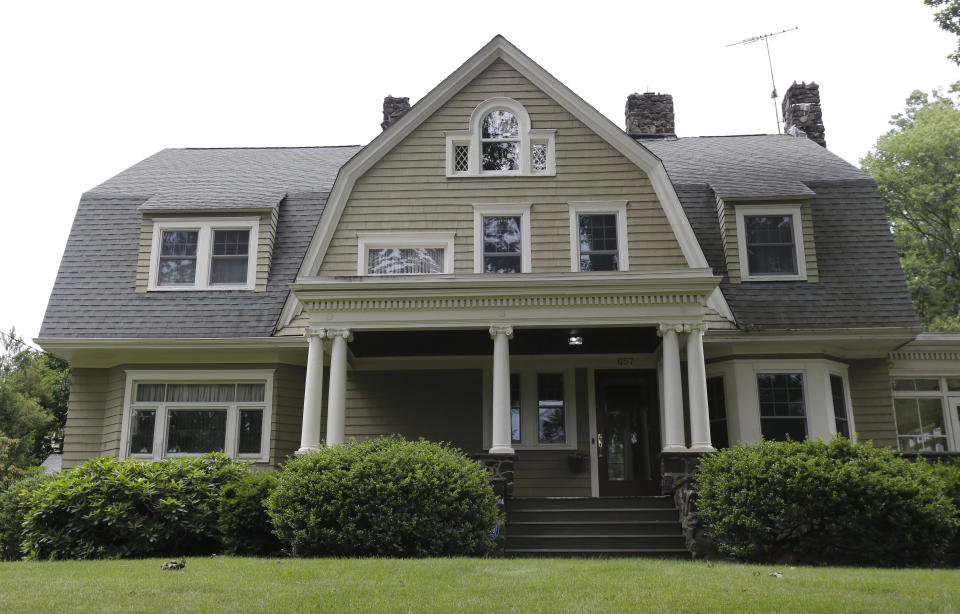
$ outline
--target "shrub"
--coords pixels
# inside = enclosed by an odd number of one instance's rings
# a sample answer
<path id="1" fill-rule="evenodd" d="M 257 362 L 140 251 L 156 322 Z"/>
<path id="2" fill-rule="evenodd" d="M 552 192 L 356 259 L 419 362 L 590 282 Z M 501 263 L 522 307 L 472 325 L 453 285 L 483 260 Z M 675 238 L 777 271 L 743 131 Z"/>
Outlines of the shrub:
<path id="1" fill-rule="evenodd" d="M 100 457 L 68 471 L 31 494 L 25 502 L 24 544 L 31 557 L 59 559 L 112 558 L 205 553 L 218 550 L 220 545 L 217 507 L 221 489 L 226 483 L 245 475 L 247 463 L 230 459 L 221 453 L 203 456 L 151 462 Z"/>
<path id="2" fill-rule="evenodd" d="M 266 555 L 279 553 L 281 549 L 280 542 L 274 534 L 271 520 L 264 507 L 264 501 L 277 484 L 277 478 L 274 472 L 252 472 L 223 486 L 219 503 L 219 526 L 225 551 L 230 554 Z"/>
<path id="3" fill-rule="evenodd" d="M 0 493 L 0 560 L 11 561 L 21 559 L 21 544 L 23 537 L 24 501 L 29 494 L 54 477 L 42 472 L 36 472 L 13 483 Z"/>
<path id="4" fill-rule="evenodd" d="M 930 465 L 931 470 L 943 483 L 947 496 L 951 499 L 957 511 L 957 518 L 960 523 L 960 458 L 950 462 L 940 462 Z M 947 550 L 946 562 L 954 566 L 960 566 L 960 529 L 958 529 L 953 538 Z"/>
<path id="5" fill-rule="evenodd" d="M 267 508 L 281 541 L 296 555 L 425 557 L 430 556 L 483 555 L 491 550 L 490 531 L 498 517 L 497 502 L 483 466 L 447 445 L 421 440 L 414 442 L 392 437 L 341 445 L 296 457 L 280 471 L 278 486 L 267 500 Z"/>
<path id="6" fill-rule="evenodd" d="M 728 449 L 703 458 L 697 480 L 700 516 L 721 551 L 745 560 L 883 565 L 932 564 L 940 561 L 957 526 L 956 509 L 944 492 L 943 483 L 926 468 L 895 456 L 893 450 L 852 443 L 840 437 L 828 443 L 816 441 L 792 442 L 763 441 L 752 445 Z"/>

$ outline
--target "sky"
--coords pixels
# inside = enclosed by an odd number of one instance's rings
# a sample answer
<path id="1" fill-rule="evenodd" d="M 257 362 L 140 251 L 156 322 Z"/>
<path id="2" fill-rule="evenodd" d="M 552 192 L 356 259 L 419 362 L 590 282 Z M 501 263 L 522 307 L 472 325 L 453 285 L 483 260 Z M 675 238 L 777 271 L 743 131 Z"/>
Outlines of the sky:
<path id="1" fill-rule="evenodd" d="M 781 96 L 794 80 L 819 82 L 828 149 L 857 166 L 912 91 L 945 87 L 960 78 L 960 68 L 946 59 L 957 39 L 939 29 L 922 0 L 689 1 L 506 2 L 496 11 L 497 2 L 399 2 L 189 1 L 57 2 L 34 0 L 0 4 L 0 263 L 0 330 L 36 338 L 81 193 L 161 149 L 181 147 L 364 145 L 378 134 L 383 96 L 409 96 L 414 103 L 496 35 L 500 33 L 620 127 L 629 93 L 651 91 L 673 94 L 678 136 L 776 133 L 770 71 L 763 43 L 727 46 L 753 36 L 799 27 L 769 39 L 776 87 Z"/>

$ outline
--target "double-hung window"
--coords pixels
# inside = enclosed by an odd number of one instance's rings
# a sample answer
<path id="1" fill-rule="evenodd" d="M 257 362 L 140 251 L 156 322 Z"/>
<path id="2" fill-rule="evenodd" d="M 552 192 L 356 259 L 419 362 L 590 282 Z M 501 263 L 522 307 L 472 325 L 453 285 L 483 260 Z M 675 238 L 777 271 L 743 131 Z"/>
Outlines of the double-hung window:
<path id="1" fill-rule="evenodd" d="M 850 419 L 848 412 L 846 396 L 843 379 L 842 375 L 834 374 L 830 374 L 829 377 L 834 414 L 837 433 L 849 440 L 851 436 Z"/>
<path id="2" fill-rule="evenodd" d="M 358 275 L 415 275 L 453 273 L 454 241 L 454 232 L 428 232 L 410 233 L 388 232 L 359 232 L 358 237 Z"/>
<path id="3" fill-rule="evenodd" d="M 575 272 L 606 271 L 627 271 L 629 262 L 627 248 L 626 201 L 600 201 L 596 202 L 570 202 L 571 256 L 571 270 Z"/>
<path id="4" fill-rule="evenodd" d="M 259 219 L 255 218 L 232 219 L 201 219 L 155 220 L 151 256 L 149 290 L 220 290 L 253 289 L 255 285 L 257 247 Z"/>
<path id="5" fill-rule="evenodd" d="M 178 379 L 175 373 L 128 372 L 127 399 L 122 428 L 122 456 L 160 460 L 166 457 L 199 455 L 215 452 L 224 452 L 233 457 L 264 461 L 269 460 L 269 438 L 272 390 L 272 372 L 216 373 L 185 373 L 187 379 Z"/>
<path id="6" fill-rule="evenodd" d="M 475 230 L 475 273 L 518 273 L 530 271 L 530 204 L 518 205 L 474 205 L 475 221 Z"/>
<path id="7" fill-rule="evenodd" d="M 741 205 L 736 205 L 738 243 L 741 267 L 741 278 L 748 281 L 806 280 L 800 205 L 765 206 L 761 205 Z"/>
<path id="8" fill-rule="evenodd" d="M 756 373 L 756 379 L 762 435 L 765 439 L 803 441 L 807 436 L 807 423 L 803 373 Z"/>

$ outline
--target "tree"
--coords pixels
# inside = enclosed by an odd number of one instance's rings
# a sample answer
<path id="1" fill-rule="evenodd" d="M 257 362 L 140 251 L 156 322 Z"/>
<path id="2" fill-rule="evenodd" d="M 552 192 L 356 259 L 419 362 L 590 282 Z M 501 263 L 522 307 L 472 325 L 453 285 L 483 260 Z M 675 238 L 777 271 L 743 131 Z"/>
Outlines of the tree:
<path id="1" fill-rule="evenodd" d="M 877 180 L 908 286 L 922 324 L 930 331 L 960 330 L 960 94 L 960 80 L 945 95 L 939 89 L 928 95 L 916 90 L 907 98 L 905 111 L 892 117 L 891 130 L 879 138 L 874 148 L 861 162 L 862 168 Z"/>
<path id="2" fill-rule="evenodd" d="M 925 5 L 935 8 L 944 7 L 934 14 L 934 19 L 939 26 L 946 31 L 960 36 L 960 0 L 924 0 Z M 958 50 L 946 57 L 960 65 L 960 39 L 958 39 Z"/>
<path id="3" fill-rule="evenodd" d="M 3 352 L 0 356 L 0 438 L 4 439 L 3 451 L 5 459 L 5 465 L 26 468 L 40 464 L 62 438 L 69 393 L 69 369 L 66 362 L 47 353 L 27 347 L 11 329 L 10 334 L 2 337 Z"/>

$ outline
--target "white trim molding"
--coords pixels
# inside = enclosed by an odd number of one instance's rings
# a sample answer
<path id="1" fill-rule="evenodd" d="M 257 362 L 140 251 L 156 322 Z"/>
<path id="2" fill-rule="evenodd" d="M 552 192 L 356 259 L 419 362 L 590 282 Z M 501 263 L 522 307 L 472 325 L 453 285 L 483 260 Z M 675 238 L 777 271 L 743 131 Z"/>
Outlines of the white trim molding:
<path id="1" fill-rule="evenodd" d="M 253 369 L 223 370 L 190 370 L 184 369 L 158 370 L 125 370 L 125 383 L 119 455 L 120 459 L 132 457 L 155 460 L 188 454 L 167 454 L 166 449 L 169 409 L 194 408 L 220 410 L 227 412 L 224 452 L 229 456 L 259 462 L 268 462 L 270 458 L 273 409 L 274 403 L 274 370 Z M 260 402 L 206 402 L 174 403 L 163 401 L 137 403 L 134 398 L 137 383 L 264 383 L 264 400 Z M 151 453 L 143 455 L 129 453 L 132 412 L 136 407 L 155 411 L 154 424 L 153 449 Z M 239 412 L 247 407 L 262 410 L 260 453 L 254 454 L 237 454 L 239 421 Z"/>
<path id="2" fill-rule="evenodd" d="M 513 99 L 505 97 L 494 97 L 479 104 L 471 114 L 467 130 L 445 132 L 446 172 L 447 177 L 508 176 L 551 176 L 556 174 L 555 159 L 555 129 L 532 129 L 528 113 L 522 104 Z M 519 125 L 519 158 L 520 168 L 515 171 L 483 171 L 481 158 L 482 144 L 481 139 L 482 123 L 487 114 L 496 110 L 506 110 L 517 117 Z M 546 164 L 544 169 L 539 170 L 533 169 L 532 156 L 534 144 L 546 146 Z M 468 168 L 463 171 L 457 171 L 455 151 L 457 146 L 466 146 L 468 150 Z"/>
<path id="3" fill-rule="evenodd" d="M 258 234 L 260 218 L 242 217 L 218 217 L 214 218 L 154 218 L 148 284 L 148 291 L 210 291 L 233 290 L 255 290 L 259 245 Z M 158 279 L 161 241 L 162 232 L 170 230 L 197 230 L 198 236 L 195 276 L 193 284 L 158 285 Z M 212 232 L 222 230 L 245 230 L 249 232 L 247 263 L 247 280 L 241 284 L 211 284 L 210 279 L 210 272 L 213 248 Z"/>
<path id="4" fill-rule="evenodd" d="M 608 214 L 616 216 L 618 271 L 629 271 L 628 235 L 626 215 L 627 201 L 622 200 L 614 201 L 574 201 L 569 203 L 571 266 L 571 272 L 580 272 L 580 266 L 579 215 Z"/>
<path id="5" fill-rule="evenodd" d="M 742 281 L 770 281 L 807 280 L 806 263 L 800 204 L 770 204 L 736 203 L 735 208 L 738 246 L 740 258 L 740 272 Z M 792 219 L 796 266 L 797 272 L 793 274 L 753 274 L 749 269 L 749 260 L 747 254 L 745 217 L 760 216 L 764 215 L 791 215 Z"/>
<path id="6" fill-rule="evenodd" d="M 368 264 L 367 251 L 372 248 L 440 248 L 444 249 L 443 269 L 442 274 L 449 274 L 454 272 L 454 232 L 423 231 L 425 232 L 357 232 L 358 246 L 358 259 L 357 272 L 358 276 L 375 275 L 368 272 Z M 401 275 L 421 275 L 425 273 L 409 273 Z"/>
<path id="7" fill-rule="evenodd" d="M 484 216 L 519 216 L 521 220 L 521 273 L 531 273 L 532 250 L 531 241 L 531 218 L 530 214 L 532 203 L 495 204 L 491 203 L 474 203 L 474 273 L 484 274 L 483 227 L 482 220 Z"/>

